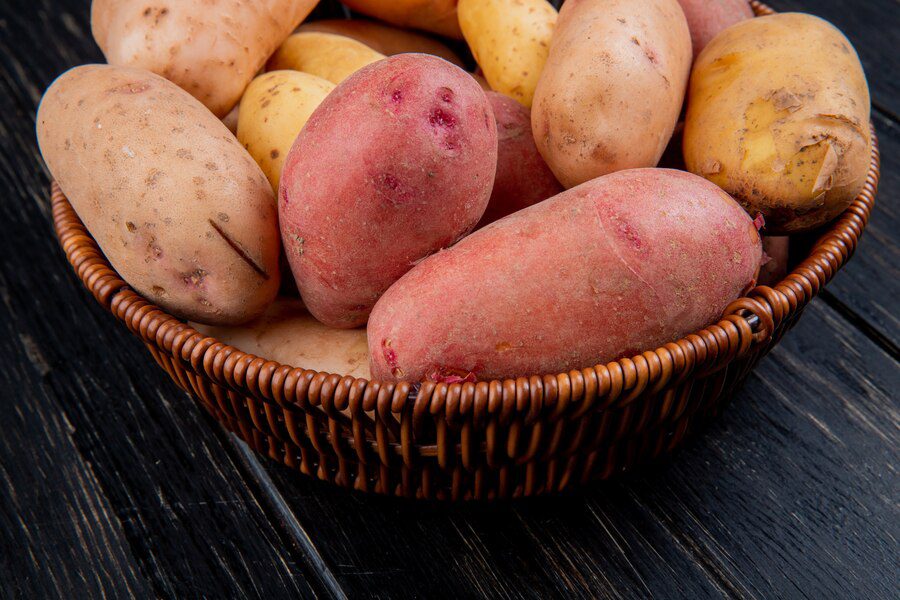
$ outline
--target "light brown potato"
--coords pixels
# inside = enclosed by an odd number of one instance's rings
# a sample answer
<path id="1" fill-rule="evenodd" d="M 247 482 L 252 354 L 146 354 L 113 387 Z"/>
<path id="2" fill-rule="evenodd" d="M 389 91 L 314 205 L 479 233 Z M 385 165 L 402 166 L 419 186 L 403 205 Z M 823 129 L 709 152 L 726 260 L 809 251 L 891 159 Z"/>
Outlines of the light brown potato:
<path id="1" fill-rule="evenodd" d="M 370 315 L 368 335 L 372 377 L 385 380 L 436 381 L 482 380 L 563 372 L 637 354 L 677 339 L 717 320 L 731 301 L 753 286 L 762 255 L 760 238 L 752 219 L 717 186 L 687 172 L 661 169 L 635 169 L 600 177 L 493 223 L 419 263 L 383 294 Z"/>
<path id="2" fill-rule="evenodd" d="M 273 188 L 277 192 L 285 159 L 299 133 L 309 117 L 322 101 L 336 87 L 331 82 L 311 74 L 295 71 L 280 70 L 269 72 L 258 77 L 249 85 L 242 99 L 237 131 L 237 137 L 265 173 Z"/>
<path id="3" fill-rule="evenodd" d="M 752 214 L 764 214 L 767 234 L 775 235 L 811 230 L 837 217 L 861 191 L 867 175 L 871 149 L 869 93 L 863 69 L 851 44 L 837 29 L 822 19 L 806 14 L 785 13 L 743 21 L 721 32 L 699 56 L 693 69 L 684 134 L 684 155 L 688 169 L 713 181 L 734 196 Z"/>
<path id="4" fill-rule="evenodd" d="M 492 89 L 513 98 L 527 107 L 531 107 L 535 88 L 547 58 L 554 27 L 558 16 L 555 8 L 545 0 L 460 0 L 458 6 L 459 23 L 467 42 Z"/>
<path id="5" fill-rule="evenodd" d="M 224 125 L 198 101 L 173 83 L 145 70 L 89 64 L 70 70 L 58 78 L 44 96 L 37 115 L 37 133 L 41 152 L 51 172 L 114 268 L 138 292 L 176 316 L 206 323 L 236 324 L 258 316 L 275 296 L 279 283 L 279 244 L 276 208 L 272 189 L 260 169 Z"/>
<path id="6" fill-rule="evenodd" d="M 561 8 L 548 59 L 536 89 L 532 113 L 533 134 L 540 152 L 561 183 L 567 188 L 605 174 L 624 169 L 656 166 L 671 136 L 681 110 L 691 62 L 691 39 L 683 13 L 676 0 L 569 0 Z"/>
<path id="7" fill-rule="evenodd" d="M 353 10 L 398 26 L 428 31 L 452 38 L 462 39 L 456 11 L 457 0 L 342 0 L 343 4 Z"/>
<path id="8" fill-rule="evenodd" d="M 259 319 L 237 326 L 208 326 L 200 324 L 191 324 L 200 332 L 237 348 L 241 351 L 297 368 L 367 379 L 370 377 L 366 334 L 364 329 L 336 329 L 325 326 L 310 315 L 299 299 L 279 297 Z"/>
<path id="9" fill-rule="evenodd" d="M 278 49 L 268 62 L 267 70 L 293 70 L 305 72 L 338 84 L 352 74 L 367 65 L 386 57 L 362 43 L 342 35 L 318 32 L 302 32 L 291 35 Z"/>
<path id="10" fill-rule="evenodd" d="M 691 34 L 694 58 L 696 58 L 705 46 L 719 33 L 735 23 L 754 17 L 754 13 L 747 0 L 678 0 L 684 12 Z"/>
<path id="11" fill-rule="evenodd" d="M 319 0 L 210 0 L 203 2 L 180 0 L 156 0 L 150 4 L 145 0 L 93 0 L 91 11 L 93 36 L 110 64 L 146 69 L 170 79 L 200 100 L 218 117 L 224 117 L 239 100 L 246 86 L 263 65 L 268 57 L 311 11 Z"/>
<path id="12" fill-rule="evenodd" d="M 331 19 L 306 22 L 299 27 L 298 32 L 315 31 L 345 36 L 356 40 L 387 56 L 403 53 L 419 53 L 432 54 L 464 68 L 464 63 L 454 51 L 439 41 L 417 32 L 403 29 L 365 19 Z"/>

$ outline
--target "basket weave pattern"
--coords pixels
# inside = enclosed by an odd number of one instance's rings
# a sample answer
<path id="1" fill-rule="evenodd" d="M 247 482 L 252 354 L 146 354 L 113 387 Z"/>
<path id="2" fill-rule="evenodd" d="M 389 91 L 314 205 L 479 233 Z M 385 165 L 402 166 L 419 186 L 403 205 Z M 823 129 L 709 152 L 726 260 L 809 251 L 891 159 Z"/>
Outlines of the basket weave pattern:
<path id="1" fill-rule="evenodd" d="M 495 499 L 557 492 L 578 484 L 604 478 L 672 451 L 692 432 L 718 414 L 755 365 L 797 321 L 803 309 L 853 253 L 873 207 L 879 174 L 879 154 L 873 131 L 873 149 L 867 181 L 861 194 L 815 245 L 809 257 L 774 288 L 759 286 L 729 306 L 721 321 L 684 338 L 631 358 L 559 374 L 472 383 L 387 383 L 299 369 L 245 353 L 202 334 L 153 305 L 131 289 L 112 268 L 57 185 L 52 187 L 52 212 L 56 233 L 71 265 L 95 298 L 143 341 L 157 362 L 216 419 L 257 451 L 307 475 L 358 490 L 417 498 L 456 499 Z M 762 4 L 753 3 L 758 16 L 771 11 Z"/>

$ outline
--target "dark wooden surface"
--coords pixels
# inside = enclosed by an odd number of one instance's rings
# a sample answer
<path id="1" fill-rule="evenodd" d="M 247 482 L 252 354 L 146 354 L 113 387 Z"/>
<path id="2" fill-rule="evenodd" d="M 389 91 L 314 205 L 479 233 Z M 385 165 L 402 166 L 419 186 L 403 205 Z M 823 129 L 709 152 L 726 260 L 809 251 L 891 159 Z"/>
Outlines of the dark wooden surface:
<path id="1" fill-rule="evenodd" d="M 857 254 L 779 347 L 761 364 L 723 418 L 668 463 L 569 496 L 494 506 L 423 505 L 349 493 L 318 483 L 257 457 L 218 427 L 155 367 L 142 347 L 83 291 L 53 239 L 48 212 L 48 178 L 34 145 L 34 110 L 44 88 L 67 67 L 101 58 L 89 35 L 88 0 L 4 0 L 0 5 L 0 181 L 5 194 L 0 209 L 0 235 L 4 241 L 0 283 L 0 597 L 457 597 L 585 597 L 618 598 L 726 597 L 893 598 L 900 596 L 900 479 L 897 474 L 900 439 L 897 300 L 900 163 L 898 64 L 900 8 L 895 0 L 772 0 L 776 9 L 813 11 L 839 25 L 858 48 L 868 73 L 883 154 L 883 178 L 876 211 Z"/>

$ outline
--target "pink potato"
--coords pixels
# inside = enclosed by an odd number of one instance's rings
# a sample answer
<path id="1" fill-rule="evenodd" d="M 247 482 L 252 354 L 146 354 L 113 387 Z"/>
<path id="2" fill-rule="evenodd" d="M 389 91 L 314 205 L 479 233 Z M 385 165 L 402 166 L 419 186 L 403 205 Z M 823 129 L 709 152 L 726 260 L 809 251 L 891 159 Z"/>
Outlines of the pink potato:
<path id="1" fill-rule="evenodd" d="M 401 54 L 373 63 L 344 80 L 317 108 L 295 141 L 284 166 L 279 195 L 279 216 L 285 249 L 302 298 L 313 315 L 327 325 L 347 328 L 362 325 L 381 294 L 422 258 L 457 241 L 473 228 L 486 209 L 493 184 L 497 157 L 497 129 L 486 96 L 470 74 L 437 57 L 423 54 Z"/>
<path id="2" fill-rule="evenodd" d="M 399 280 L 382 296 L 369 317 L 368 338 L 372 376 L 377 379 L 454 381 L 499 378 L 559 372 L 630 356 L 679 338 L 714 322 L 729 304 L 755 283 L 762 255 L 760 236 L 751 218 L 730 196 L 700 177 L 685 172 L 663 169 L 634 169 L 597 178 L 501 220 L 469 236 L 450 249 L 429 257 Z"/>
<path id="3" fill-rule="evenodd" d="M 747 0 L 678 0 L 686 17 L 691 37 L 694 57 L 696 58 L 703 49 L 718 33 L 736 23 L 754 17 L 754 13 Z"/>
<path id="4" fill-rule="evenodd" d="M 498 142 L 497 170 L 490 202 L 479 224 L 480 227 L 555 195 L 563 190 L 536 147 L 531 129 L 530 110 L 512 98 L 496 92 L 486 92 L 497 124 Z"/>

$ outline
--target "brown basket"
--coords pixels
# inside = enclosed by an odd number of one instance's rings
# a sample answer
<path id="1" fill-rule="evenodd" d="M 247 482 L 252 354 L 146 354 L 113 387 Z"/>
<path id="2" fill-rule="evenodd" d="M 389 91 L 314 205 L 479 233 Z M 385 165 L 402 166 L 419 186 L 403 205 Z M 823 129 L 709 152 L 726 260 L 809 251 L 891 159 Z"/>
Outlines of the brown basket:
<path id="1" fill-rule="evenodd" d="M 602 479 L 674 450 L 692 431 L 717 414 L 755 365 L 796 322 L 805 306 L 852 255 L 873 208 L 879 175 L 879 155 L 874 130 L 871 163 L 864 190 L 812 249 L 810 256 L 774 288 L 760 286 L 729 306 L 720 322 L 685 338 L 633 357 L 565 373 L 477 383 L 386 383 L 293 368 L 246 353 L 204 335 L 155 306 L 129 288 L 109 264 L 56 183 L 52 184 L 52 208 L 55 230 L 71 265 L 93 296 L 144 342 L 157 362 L 216 419 L 256 450 L 301 472 L 348 488 L 407 497 L 447 499 L 494 499 L 556 492 L 589 480 Z M 757 15 L 771 12 L 763 5 L 753 2 Z"/>

